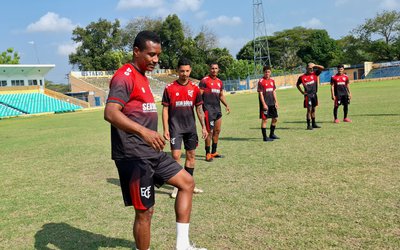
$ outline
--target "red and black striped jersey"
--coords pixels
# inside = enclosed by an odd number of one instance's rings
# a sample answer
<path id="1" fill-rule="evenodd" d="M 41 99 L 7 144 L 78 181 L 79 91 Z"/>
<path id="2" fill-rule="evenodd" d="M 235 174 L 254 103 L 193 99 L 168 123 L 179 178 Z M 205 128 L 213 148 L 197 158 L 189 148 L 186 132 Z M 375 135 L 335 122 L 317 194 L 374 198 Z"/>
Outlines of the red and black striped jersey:
<path id="1" fill-rule="evenodd" d="M 331 77 L 331 85 L 335 86 L 334 87 L 334 92 L 335 96 L 341 96 L 348 95 L 348 88 L 349 80 L 348 76 L 344 74 L 340 75 L 341 74 L 336 74 Z"/>
<path id="2" fill-rule="evenodd" d="M 199 87 L 195 84 L 190 81 L 185 85 L 181 85 L 178 81 L 174 81 L 166 86 L 163 94 L 162 103 L 163 106 L 168 106 L 168 120 L 170 132 L 173 131 L 173 133 L 184 133 L 196 131 L 196 124 L 195 120 L 194 107 L 204 104 L 201 96 Z"/>
<path id="3" fill-rule="evenodd" d="M 107 103 L 117 103 L 122 106 L 122 113 L 135 122 L 145 127 L 154 131 L 157 131 L 158 118 L 156 106 L 149 82 L 146 76 L 140 72 L 131 64 L 125 64 L 116 72 L 110 82 L 110 89 Z M 126 132 L 111 125 L 112 158 L 115 160 L 126 159 L 149 158 L 154 155 L 155 150 L 146 143 L 140 136 Z"/>
<path id="4" fill-rule="evenodd" d="M 275 105 L 275 101 L 274 96 L 273 94 L 276 89 L 275 82 L 273 79 L 267 79 L 263 77 L 259 80 L 258 85 L 257 91 L 260 92 L 262 92 L 264 97 L 264 100 L 268 106 L 270 106 Z"/>
<path id="5" fill-rule="evenodd" d="M 209 76 L 206 76 L 201 80 L 199 84 L 199 88 L 204 91 L 203 94 L 203 106 L 204 110 L 206 110 L 214 112 L 221 112 L 220 99 L 220 95 L 223 90 L 223 82 L 218 78 L 214 78 L 214 79 Z"/>

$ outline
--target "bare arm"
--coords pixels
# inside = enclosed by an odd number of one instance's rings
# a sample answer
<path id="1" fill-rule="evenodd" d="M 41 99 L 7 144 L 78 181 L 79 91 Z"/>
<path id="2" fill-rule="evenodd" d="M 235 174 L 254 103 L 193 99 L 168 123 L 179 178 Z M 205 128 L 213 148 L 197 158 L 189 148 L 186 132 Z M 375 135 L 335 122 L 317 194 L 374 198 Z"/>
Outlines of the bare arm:
<path id="1" fill-rule="evenodd" d="M 331 99 L 334 100 L 335 100 L 334 91 L 334 86 L 332 83 L 331 88 Z"/>
<path id="2" fill-rule="evenodd" d="M 168 106 L 163 106 L 162 112 L 162 116 L 163 132 L 164 139 L 169 141 L 170 140 L 169 125 L 168 121 L 169 119 L 169 112 L 168 114 L 169 109 Z"/>
<path id="3" fill-rule="evenodd" d="M 275 102 L 275 107 L 278 108 L 279 108 L 279 104 L 277 99 L 276 90 L 273 91 L 273 95 Z"/>
<path id="4" fill-rule="evenodd" d="M 149 129 L 133 121 L 126 116 L 122 112 L 122 106 L 116 103 L 107 103 L 104 112 L 104 119 L 110 123 L 114 126 L 126 132 L 140 136 L 149 145 L 156 150 L 159 151 L 163 149 L 165 145 L 165 142 L 159 134 L 155 131 Z"/>
<path id="5" fill-rule="evenodd" d="M 230 112 L 230 108 L 227 103 L 226 100 L 226 99 L 223 93 L 223 89 L 220 93 L 220 100 L 226 108 L 226 111 L 228 115 Z"/>
<path id="6" fill-rule="evenodd" d="M 198 105 L 197 107 L 196 105 L 196 110 L 197 116 L 202 128 L 202 138 L 205 139 L 208 135 L 208 134 L 205 124 L 204 119 L 205 121 L 204 116 L 204 112 L 202 106 L 203 105 Z"/>
<path id="7" fill-rule="evenodd" d="M 263 109 L 266 110 L 268 109 L 268 107 L 266 103 L 265 104 L 264 96 L 262 92 L 259 92 L 259 98 L 263 106 Z"/>
<path id="8" fill-rule="evenodd" d="M 302 95 L 305 95 L 307 93 L 301 89 L 300 85 L 296 85 L 297 88 Z"/>

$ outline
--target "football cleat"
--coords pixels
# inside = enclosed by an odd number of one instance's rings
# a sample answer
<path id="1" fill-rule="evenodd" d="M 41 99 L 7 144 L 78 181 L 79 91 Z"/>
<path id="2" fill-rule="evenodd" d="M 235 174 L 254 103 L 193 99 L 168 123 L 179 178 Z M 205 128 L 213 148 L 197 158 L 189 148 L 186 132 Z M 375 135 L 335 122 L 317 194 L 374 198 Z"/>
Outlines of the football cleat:
<path id="1" fill-rule="evenodd" d="M 195 187 L 193 191 L 194 194 L 200 194 L 204 192 L 202 189 Z"/>
<path id="2" fill-rule="evenodd" d="M 206 155 L 206 159 L 204 159 L 208 162 L 214 161 L 213 160 L 212 154 L 208 153 Z"/>
<path id="3" fill-rule="evenodd" d="M 339 119 L 336 119 L 332 122 L 336 123 L 340 123 Z"/>
<path id="4" fill-rule="evenodd" d="M 274 139 L 280 139 L 280 137 L 279 137 L 274 134 L 272 136 L 271 134 L 269 138 L 272 139 L 276 140 Z"/>
<path id="5" fill-rule="evenodd" d="M 216 152 L 212 154 L 211 154 L 213 158 L 223 158 L 225 157 L 217 152 Z"/>
<path id="6" fill-rule="evenodd" d="M 344 117 L 343 122 L 352 122 L 351 119 L 347 118 L 345 118 Z"/>
<path id="7" fill-rule="evenodd" d="M 170 197 L 175 199 L 177 195 L 178 191 L 178 188 L 174 187 L 173 191 L 170 196 L 172 196 Z"/>

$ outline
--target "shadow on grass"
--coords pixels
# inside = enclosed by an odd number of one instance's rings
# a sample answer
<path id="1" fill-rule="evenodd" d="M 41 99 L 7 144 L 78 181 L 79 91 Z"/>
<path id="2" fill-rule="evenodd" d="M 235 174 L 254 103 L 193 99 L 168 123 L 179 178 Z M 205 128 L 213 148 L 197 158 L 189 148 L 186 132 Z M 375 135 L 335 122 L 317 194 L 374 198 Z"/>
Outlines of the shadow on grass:
<path id="1" fill-rule="evenodd" d="M 232 137 L 220 137 L 219 140 L 226 141 L 248 141 L 257 140 L 260 138 L 251 138 L 247 137 L 249 138 Z"/>
<path id="2" fill-rule="evenodd" d="M 400 114 L 358 114 L 358 115 L 356 114 L 351 116 L 369 116 L 374 117 L 389 116 L 400 116 Z"/>
<path id="3" fill-rule="evenodd" d="M 303 128 L 297 127 L 295 128 L 291 127 L 293 128 L 285 127 L 278 127 L 279 125 L 276 128 L 276 130 L 305 130 L 305 128 L 301 127 Z M 256 130 L 260 131 L 260 127 L 255 128 L 255 127 L 249 129 L 252 130 Z M 270 128 L 268 124 L 267 129 L 267 133 L 270 133 L 268 132 Z"/>
<path id="4" fill-rule="evenodd" d="M 111 184 L 113 184 L 117 186 L 120 186 L 120 182 L 119 179 L 115 178 L 107 178 L 107 182 Z"/>
<path id="5" fill-rule="evenodd" d="M 107 237 L 100 234 L 97 234 L 77 228 L 71 226 L 65 223 L 48 223 L 43 225 L 41 229 L 35 235 L 35 249 L 41 250 L 54 249 L 59 249 L 63 250 L 68 249 L 81 249 L 96 250 L 100 248 L 116 248 L 122 247 L 132 249 L 135 245 L 135 242 L 123 239 L 113 238 Z"/>

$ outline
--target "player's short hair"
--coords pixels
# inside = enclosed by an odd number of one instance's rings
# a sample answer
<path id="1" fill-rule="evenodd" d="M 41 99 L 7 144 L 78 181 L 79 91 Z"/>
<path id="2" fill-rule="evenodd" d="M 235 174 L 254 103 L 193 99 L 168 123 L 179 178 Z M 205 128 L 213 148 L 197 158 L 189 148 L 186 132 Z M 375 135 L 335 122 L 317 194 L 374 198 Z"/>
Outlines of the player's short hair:
<path id="1" fill-rule="evenodd" d="M 134 41 L 133 47 L 137 47 L 140 51 L 144 50 L 146 47 L 146 43 L 147 41 L 151 41 L 155 43 L 161 44 L 161 41 L 159 37 L 156 33 L 152 31 L 145 30 L 138 33 Z"/>
<path id="2" fill-rule="evenodd" d="M 344 68 L 344 65 L 342 64 L 338 64 L 337 66 L 338 70 L 340 68 Z"/>
<path id="3" fill-rule="evenodd" d="M 188 58 L 182 57 L 178 62 L 178 69 L 180 66 L 187 65 L 191 66 L 191 62 Z"/>
<path id="4" fill-rule="evenodd" d="M 209 66 L 211 69 L 212 65 L 217 65 L 218 66 L 220 65 L 216 62 L 211 62 L 209 65 Z"/>
<path id="5" fill-rule="evenodd" d="M 263 72 L 265 72 L 267 70 L 271 70 L 271 67 L 269 65 L 265 65 L 263 68 Z"/>

